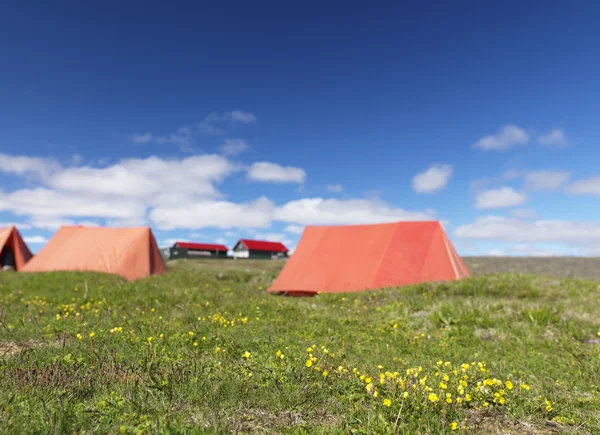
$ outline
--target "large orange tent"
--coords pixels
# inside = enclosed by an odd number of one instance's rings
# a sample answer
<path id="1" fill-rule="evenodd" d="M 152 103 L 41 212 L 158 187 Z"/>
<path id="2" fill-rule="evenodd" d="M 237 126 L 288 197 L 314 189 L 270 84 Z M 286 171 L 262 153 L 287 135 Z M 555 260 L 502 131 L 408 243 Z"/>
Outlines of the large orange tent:
<path id="1" fill-rule="evenodd" d="M 16 271 L 20 271 L 25 265 L 32 258 L 32 254 L 15 226 L 10 226 L 12 227 L 0 229 L 0 268 L 7 266 L 13 267 Z"/>
<path id="2" fill-rule="evenodd" d="M 131 281 L 155 274 L 161 274 L 167 271 L 166 265 L 160 253 L 150 227 L 124 228 L 88 227 L 80 226 L 62 226 L 44 247 L 26 266 L 22 271 L 29 272 L 66 271 L 94 271 L 115 274 Z"/>
<path id="3" fill-rule="evenodd" d="M 445 281 L 458 279 L 470 276 L 470 272 L 454 248 L 439 221 L 423 221 L 347 226 L 312 226 L 306 227 L 295 251 L 273 284 L 267 291 L 272 292 L 285 292 L 292 295 L 310 294 L 318 292 L 328 292 L 332 293 L 361 291 L 433 281 Z"/>

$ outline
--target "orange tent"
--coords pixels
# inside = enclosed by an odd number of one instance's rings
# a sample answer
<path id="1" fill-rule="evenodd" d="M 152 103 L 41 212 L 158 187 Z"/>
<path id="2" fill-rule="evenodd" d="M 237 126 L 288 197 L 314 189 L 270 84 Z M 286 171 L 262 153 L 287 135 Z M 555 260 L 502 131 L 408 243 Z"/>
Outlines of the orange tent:
<path id="1" fill-rule="evenodd" d="M 46 245 L 26 266 L 22 271 L 29 272 L 62 271 L 94 271 L 115 274 L 131 281 L 154 274 L 161 274 L 167 271 L 164 260 L 161 256 L 153 234 L 149 227 L 128 228 L 116 228 L 69 226 L 62 226 Z"/>
<path id="2" fill-rule="evenodd" d="M 28 247 L 22 238 L 15 225 L 8 228 L 0 229 L 0 268 L 8 265 L 2 264 L 6 261 L 12 264 L 16 271 L 20 271 L 32 257 L 32 254 Z"/>
<path id="3" fill-rule="evenodd" d="M 438 220 L 422 222 L 403 222 L 368 225 L 342 226 L 314 226 L 306 228 L 295 251 L 271 287 L 266 291 L 273 292 L 286 292 L 292 295 L 308 294 L 318 292 L 352 292 L 412 284 L 430 281 L 443 281 L 459 279 L 470 276 L 470 272 L 455 250 Z"/>

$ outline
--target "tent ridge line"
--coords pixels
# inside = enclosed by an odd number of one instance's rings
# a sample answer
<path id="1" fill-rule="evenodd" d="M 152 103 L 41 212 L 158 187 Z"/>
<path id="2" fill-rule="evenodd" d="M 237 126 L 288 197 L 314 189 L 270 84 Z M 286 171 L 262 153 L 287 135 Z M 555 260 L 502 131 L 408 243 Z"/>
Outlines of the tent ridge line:
<path id="1" fill-rule="evenodd" d="M 455 262 L 454 255 L 451 248 L 450 249 L 449 242 L 450 242 L 447 236 L 444 231 L 443 238 L 444 238 L 444 242 L 448 256 L 450 257 L 450 261 L 454 272 L 455 277 L 459 279 L 460 275 L 457 269 L 457 266 Z"/>
<path id="2" fill-rule="evenodd" d="M 425 256 L 424 255 L 422 263 L 419 269 L 419 275 L 422 276 L 424 266 L 427 264 L 427 260 L 428 260 L 433 242 L 436 236 L 436 234 L 438 234 L 440 230 L 440 224 L 438 223 L 437 227 L 432 231 L 431 235 Z"/>
<path id="3" fill-rule="evenodd" d="M 370 282 L 373 287 L 376 280 L 380 270 L 381 265 L 386 257 L 393 240 L 394 240 L 396 235 L 400 228 L 400 227 L 399 223 L 395 223 L 395 228 L 390 238 L 389 239 L 380 259 L 375 269 L 374 274 Z"/>

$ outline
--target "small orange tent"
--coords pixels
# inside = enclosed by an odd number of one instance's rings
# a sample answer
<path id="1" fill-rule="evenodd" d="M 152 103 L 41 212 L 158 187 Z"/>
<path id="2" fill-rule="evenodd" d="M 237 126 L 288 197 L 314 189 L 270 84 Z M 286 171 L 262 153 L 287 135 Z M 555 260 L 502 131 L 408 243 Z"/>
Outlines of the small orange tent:
<path id="1" fill-rule="evenodd" d="M 167 271 L 165 263 L 160 253 L 152 232 L 149 227 L 128 228 L 115 228 L 72 226 L 62 226 L 46 245 L 26 266 L 22 271 L 29 272 L 62 271 L 94 271 L 115 274 L 131 281 L 155 274 L 161 274 Z"/>
<path id="2" fill-rule="evenodd" d="M 273 284 L 267 291 L 272 292 L 285 292 L 292 295 L 309 294 L 319 292 L 352 292 L 433 281 L 443 281 L 459 279 L 470 276 L 469 270 L 455 250 L 439 221 L 423 221 L 347 226 L 310 226 L 305 229 L 295 251 Z"/>
<path id="3" fill-rule="evenodd" d="M 14 267 L 16 271 L 20 271 L 25 265 L 32 258 L 32 254 L 28 247 L 22 238 L 19 232 L 15 226 L 10 226 L 12 227 L 0 229 L 0 268 L 10 265 Z M 5 260 L 13 264 L 3 264 Z"/>

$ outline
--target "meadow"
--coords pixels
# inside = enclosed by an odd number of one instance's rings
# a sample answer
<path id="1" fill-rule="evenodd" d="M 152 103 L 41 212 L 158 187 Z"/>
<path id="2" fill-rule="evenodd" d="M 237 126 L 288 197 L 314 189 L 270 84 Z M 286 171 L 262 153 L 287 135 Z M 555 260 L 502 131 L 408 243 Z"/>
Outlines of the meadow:
<path id="1" fill-rule="evenodd" d="M 369 434 L 373 433 L 600 434 L 600 279 L 599 265 L 572 260 L 523 260 L 466 258 L 474 277 L 451 283 L 435 283 L 342 295 L 323 294 L 301 299 L 265 293 L 283 263 L 276 261 L 178 261 L 169 263 L 170 273 L 130 283 L 113 276 L 91 273 L 0 274 L 0 432 L 10 434 L 45 433 L 336 433 Z"/>

